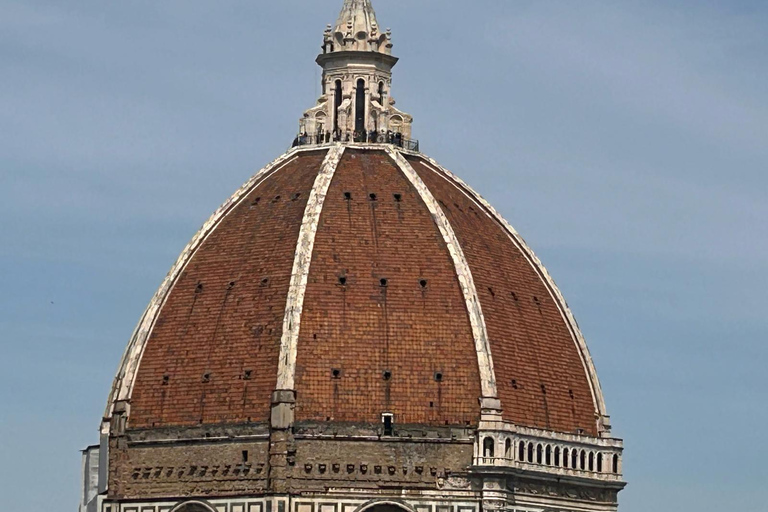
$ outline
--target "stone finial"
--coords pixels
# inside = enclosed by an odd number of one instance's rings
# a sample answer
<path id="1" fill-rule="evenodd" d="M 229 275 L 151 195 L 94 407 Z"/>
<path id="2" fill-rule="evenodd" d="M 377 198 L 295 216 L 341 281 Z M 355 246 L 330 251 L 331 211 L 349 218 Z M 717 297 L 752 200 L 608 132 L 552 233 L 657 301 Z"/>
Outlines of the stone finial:
<path id="1" fill-rule="evenodd" d="M 339 17 L 331 33 L 332 48 L 328 49 L 333 52 L 344 51 L 370 51 L 391 54 L 391 43 L 387 44 L 391 36 L 381 34 L 374 10 L 370 0 L 345 0 Z"/>

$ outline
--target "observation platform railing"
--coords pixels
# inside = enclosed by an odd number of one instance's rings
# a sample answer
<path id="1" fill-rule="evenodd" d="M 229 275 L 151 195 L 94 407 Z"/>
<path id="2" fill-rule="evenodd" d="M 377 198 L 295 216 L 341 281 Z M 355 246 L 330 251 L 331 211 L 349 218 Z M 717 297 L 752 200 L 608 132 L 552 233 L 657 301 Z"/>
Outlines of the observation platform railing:
<path id="1" fill-rule="evenodd" d="M 419 140 L 409 139 L 393 134 L 385 134 L 377 133 L 364 136 L 351 136 L 335 137 L 330 134 L 320 135 L 298 135 L 293 142 L 292 147 L 299 147 L 328 144 L 336 142 L 349 143 L 382 144 L 388 144 L 415 152 L 420 152 L 420 145 Z"/>

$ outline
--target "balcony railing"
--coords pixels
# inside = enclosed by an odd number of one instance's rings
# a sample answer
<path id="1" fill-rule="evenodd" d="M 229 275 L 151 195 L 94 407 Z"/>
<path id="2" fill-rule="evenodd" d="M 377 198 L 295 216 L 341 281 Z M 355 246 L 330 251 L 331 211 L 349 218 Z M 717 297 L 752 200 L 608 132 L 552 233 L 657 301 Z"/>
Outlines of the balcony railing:
<path id="1" fill-rule="evenodd" d="M 560 439 L 497 432 L 485 434 L 481 433 L 476 442 L 474 465 L 480 467 L 512 468 L 549 473 L 565 476 L 589 478 L 606 481 L 622 482 L 622 447 L 620 441 L 597 439 L 591 442 L 585 438 L 577 439 Z"/>
<path id="2" fill-rule="evenodd" d="M 381 133 L 359 134 L 355 135 L 349 134 L 341 136 L 334 136 L 330 133 L 318 135 L 298 135 L 294 140 L 292 147 L 320 145 L 338 142 L 376 144 L 390 144 L 410 151 L 419 152 L 420 148 L 419 141 L 405 138 L 398 134 L 390 133 Z"/>

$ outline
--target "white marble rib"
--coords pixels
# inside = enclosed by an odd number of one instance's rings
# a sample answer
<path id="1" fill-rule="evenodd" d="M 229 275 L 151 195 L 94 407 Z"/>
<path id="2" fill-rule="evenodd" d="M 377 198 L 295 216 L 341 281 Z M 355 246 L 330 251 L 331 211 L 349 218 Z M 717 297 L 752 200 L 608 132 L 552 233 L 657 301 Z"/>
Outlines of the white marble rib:
<path id="1" fill-rule="evenodd" d="M 223 219 L 251 192 L 266 179 L 283 168 L 301 153 L 318 149 L 316 148 L 294 148 L 276 159 L 253 176 L 218 209 L 201 228 L 182 252 L 148 305 L 139 322 L 122 357 L 111 391 L 104 418 L 111 418 L 115 402 L 122 400 L 129 400 L 134 386 L 137 373 L 149 335 L 154 327 L 160 311 L 175 284 L 196 251 L 218 226 Z"/>
<path id="2" fill-rule="evenodd" d="M 418 158 L 422 159 L 433 172 L 457 186 L 464 194 L 504 228 L 512 241 L 525 256 L 529 263 L 544 280 L 552 298 L 557 306 L 570 331 L 579 353 L 585 370 L 589 378 L 591 390 L 600 420 L 598 426 L 598 430 L 602 431 L 608 419 L 607 411 L 601 386 L 594 364 L 585 339 L 565 299 L 549 273 L 533 251 L 519 234 L 492 206 L 467 184 L 458 177 L 443 167 L 433 159 L 419 153 Z"/>
<path id="3" fill-rule="evenodd" d="M 317 176 L 308 201 L 303 218 L 295 254 L 283 325 L 277 379 L 277 390 L 294 390 L 297 349 L 302 311 L 319 219 L 322 211 L 327 193 L 336 170 L 344 151 L 344 146 L 336 143 L 329 151 Z"/>
<path id="4" fill-rule="evenodd" d="M 429 210 L 446 244 L 454 264 L 455 270 L 461 286 L 470 320 L 478 363 L 483 398 L 498 398 L 496 382 L 491 351 L 485 322 L 473 277 L 462 248 L 451 225 L 440 206 L 426 185 L 405 158 L 391 146 L 386 146 L 386 152 L 394 161 L 404 175 L 417 191 Z"/>

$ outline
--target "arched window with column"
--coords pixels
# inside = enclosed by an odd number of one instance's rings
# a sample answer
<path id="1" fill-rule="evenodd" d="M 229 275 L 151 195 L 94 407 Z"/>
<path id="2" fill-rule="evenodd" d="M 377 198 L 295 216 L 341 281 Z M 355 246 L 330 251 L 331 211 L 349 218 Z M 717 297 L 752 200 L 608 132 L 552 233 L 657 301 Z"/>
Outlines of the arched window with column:
<path id="1" fill-rule="evenodd" d="M 341 105 L 343 99 L 342 96 L 342 81 L 337 79 L 335 83 L 334 96 L 334 132 L 337 132 L 339 129 L 339 108 Z"/>
<path id="2" fill-rule="evenodd" d="M 485 437 L 483 441 L 483 458 L 494 458 L 494 448 L 495 442 L 492 437 Z"/>
<path id="3" fill-rule="evenodd" d="M 357 80 L 356 91 L 355 120 L 355 131 L 358 136 L 366 131 L 365 121 L 366 107 L 365 101 L 366 97 L 366 84 L 363 78 Z"/>

